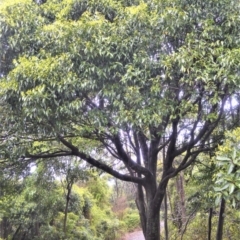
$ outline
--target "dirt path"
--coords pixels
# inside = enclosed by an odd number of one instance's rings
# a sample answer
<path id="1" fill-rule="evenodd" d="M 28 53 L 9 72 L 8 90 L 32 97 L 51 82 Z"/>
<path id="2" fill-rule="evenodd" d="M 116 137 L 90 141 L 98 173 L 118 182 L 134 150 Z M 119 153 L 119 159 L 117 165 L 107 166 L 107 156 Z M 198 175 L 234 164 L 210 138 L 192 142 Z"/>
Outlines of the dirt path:
<path id="1" fill-rule="evenodd" d="M 129 233 L 122 239 L 124 240 L 145 240 L 144 236 L 143 235 L 142 231 L 134 231 L 136 232 Z"/>
<path id="2" fill-rule="evenodd" d="M 138 230 L 139 231 L 135 231 L 131 233 L 126 234 L 124 238 L 121 240 L 145 240 L 144 235 L 143 237 L 143 232 Z M 164 226 L 164 222 L 162 220 L 160 223 L 161 232 L 162 231 Z"/>

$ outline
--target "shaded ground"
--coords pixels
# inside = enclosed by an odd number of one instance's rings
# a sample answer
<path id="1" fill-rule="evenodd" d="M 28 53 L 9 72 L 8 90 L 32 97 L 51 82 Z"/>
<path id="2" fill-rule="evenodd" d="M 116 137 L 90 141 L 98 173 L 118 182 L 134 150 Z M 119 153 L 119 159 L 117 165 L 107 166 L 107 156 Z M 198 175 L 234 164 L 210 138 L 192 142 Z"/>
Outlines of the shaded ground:
<path id="1" fill-rule="evenodd" d="M 135 231 L 131 233 L 127 233 L 123 239 L 121 240 L 145 240 L 144 235 L 143 237 L 143 232 L 139 230 L 138 230 L 136 231 Z M 161 231 L 163 230 L 164 226 L 164 222 L 162 221 L 161 220 L 160 227 Z"/>

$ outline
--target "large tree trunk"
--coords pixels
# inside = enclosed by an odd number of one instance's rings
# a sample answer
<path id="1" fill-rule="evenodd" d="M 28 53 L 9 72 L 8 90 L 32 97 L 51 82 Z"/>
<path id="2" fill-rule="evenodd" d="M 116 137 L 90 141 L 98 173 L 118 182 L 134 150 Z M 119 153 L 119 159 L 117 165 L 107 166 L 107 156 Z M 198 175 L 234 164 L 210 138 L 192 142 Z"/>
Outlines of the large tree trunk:
<path id="1" fill-rule="evenodd" d="M 217 240 L 222 240 L 223 232 L 224 217 L 225 207 L 225 200 L 222 198 L 221 202 L 219 215 L 218 224 L 216 239 Z"/>
<path id="2" fill-rule="evenodd" d="M 141 211 L 141 210 L 139 207 L 139 201 L 137 204 L 141 221 L 141 224 L 144 236 L 146 240 L 160 240 L 160 213 L 159 209 L 153 208 L 150 203 L 149 206 L 146 206 L 145 212 Z"/>
<path id="3" fill-rule="evenodd" d="M 147 221 L 146 230 L 146 234 L 145 239 L 148 240 L 160 240 L 160 226 L 159 222 L 160 218 L 160 214 L 159 210 L 154 211 L 154 209 L 150 209 L 149 213 L 148 211 Z"/>
<path id="4" fill-rule="evenodd" d="M 156 191 L 156 186 L 154 182 L 150 183 L 151 182 L 149 179 L 147 187 L 145 187 L 145 190 L 146 194 L 143 193 L 143 188 L 140 186 L 138 186 L 138 196 L 137 201 L 136 201 L 140 216 L 143 233 L 146 240 L 160 240 L 160 208 L 161 204 L 153 205 L 153 201 Z M 164 195 L 164 193 L 162 197 L 161 199 L 163 199 Z"/>

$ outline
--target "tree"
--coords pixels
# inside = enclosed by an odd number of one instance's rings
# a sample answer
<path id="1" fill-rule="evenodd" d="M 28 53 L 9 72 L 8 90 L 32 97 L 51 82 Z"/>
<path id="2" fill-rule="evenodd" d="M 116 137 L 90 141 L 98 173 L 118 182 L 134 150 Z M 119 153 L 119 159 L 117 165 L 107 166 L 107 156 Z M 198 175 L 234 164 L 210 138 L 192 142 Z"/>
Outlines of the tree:
<path id="1" fill-rule="evenodd" d="M 55 175 L 57 175 L 61 180 L 62 186 L 64 190 L 64 194 L 66 199 L 64 214 L 63 231 L 66 238 L 67 226 L 67 220 L 72 191 L 74 183 L 81 180 L 82 181 L 87 180 L 89 173 L 87 170 L 80 166 L 80 162 L 73 159 L 62 159 L 58 165 L 57 163 L 54 167 L 55 171 Z M 53 162 L 52 165 L 54 165 Z"/>
<path id="2" fill-rule="evenodd" d="M 233 99 L 237 99 L 239 90 L 239 2 L 234 0 L 206 1 L 165 1 L 129 1 L 101 0 L 96 2 L 81 0 L 62 0 L 45 1 L 16 0 L 8 1 L 2 0 L 0 11 L 0 21 L 1 27 L 0 40 L 1 78 L 0 87 L 1 100 L 11 121 L 2 123 L 1 157 L 9 167 L 19 164 L 24 167 L 33 160 L 67 156 L 75 156 L 121 180 L 136 183 L 138 192 L 137 202 L 143 230 L 146 240 L 159 240 L 159 211 L 169 179 L 175 177 L 178 173 L 192 164 L 200 153 L 212 150 L 222 138 L 222 130 L 218 126 L 226 121 L 231 113 L 235 120 L 226 126 L 231 129 L 238 121 L 238 106 L 231 105 Z M 166 152 L 161 173 L 157 173 L 158 154 L 165 146 Z M 173 163 L 177 157 L 182 159 L 178 164 Z M 215 130 L 214 140 L 208 141 Z"/>
<path id="3" fill-rule="evenodd" d="M 186 181 L 188 183 L 185 189 L 187 189 L 187 200 L 188 212 L 190 212 L 189 217 L 187 221 L 190 225 L 192 221 L 192 225 L 188 226 L 188 229 L 191 229 L 191 235 L 195 233 L 198 238 L 213 239 L 212 231 L 214 232 L 212 228 L 216 226 L 212 222 L 215 211 L 214 206 L 214 201 L 215 199 L 213 189 L 213 177 L 215 173 L 216 169 L 214 162 L 213 153 L 209 154 L 203 154 L 199 155 L 197 160 L 192 167 L 188 169 L 188 177 Z M 203 226 L 199 232 L 197 231 L 199 225 Z"/>
<path id="4" fill-rule="evenodd" d="M 54 181 L 49 170 L 47 173 L 43 171 L 43 166 L 39 166 L 36 172 L 15 182 L 15 188 L 7 186 L 1 187 L 4 191 L 0 198 L 1 212 L 1 223 L 3 223 L 4 227 L 1 232 L 2 232 L 3 239 L 11 238 L 12 239 L 39 239 L 50 232 L 51 223 L 57 216 L 59 211 L 64 205 L 64 199 L 62 199 L 60 189 Z M 45 232 L 41 231 L 45 228 Z"/>
<path id="5" fill-rule="evenodd" d="M 66 186 L 61 184 L 58 176 L 56 180 L 56 173 L 53 173 L 54 169 L 49 162 L 41 162 L 37 167 L 30 175 L 17 181 L 13 179 L 6 181 L 1 186 L 0 207 L 1 205 L 0 214 L 0 234 L 3 239 L 19 239 L 30 240 L 34 239 L 38 240 L 71 239 L 88 240 L 111 239 L 115 239 L 121 232 L 124 226 L 116 217 L 109 207 L 109 195 L 105 194 L 106 199 L 98 197 L 98 192 L 108 192 L 108 188 L 102 186 L 108 186 L 102 178 L 86 180 L 85 174 L 77 177 L 85 187 L 72 186 L 70 195 L 68 201 L 66 201 L 66 195 L 64 194 Z M 75 174 L 72 167 L 70 172 L 68 167 L 68 172 L 62 172 L 62 178 L 66 173 L 68 178 Z M 91 185 L 95 185 L 95 189 L 87 188 Z"/>

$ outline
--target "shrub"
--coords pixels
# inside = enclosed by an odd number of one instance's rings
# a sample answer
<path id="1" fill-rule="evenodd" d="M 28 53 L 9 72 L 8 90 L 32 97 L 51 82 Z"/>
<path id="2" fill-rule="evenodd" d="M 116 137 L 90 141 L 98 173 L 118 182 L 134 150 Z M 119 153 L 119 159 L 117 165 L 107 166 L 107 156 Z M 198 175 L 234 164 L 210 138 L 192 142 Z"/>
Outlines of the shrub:
<path id="1" fill-rule="evenodd" d="M 123 217 L 123 222 L 124 222 L 126 226 L 128 231 L 131 231 L 139 227 L 140 225 L 140 220 L 138 212 L 135 210 L 127 209 L 126 213 Z"/>

